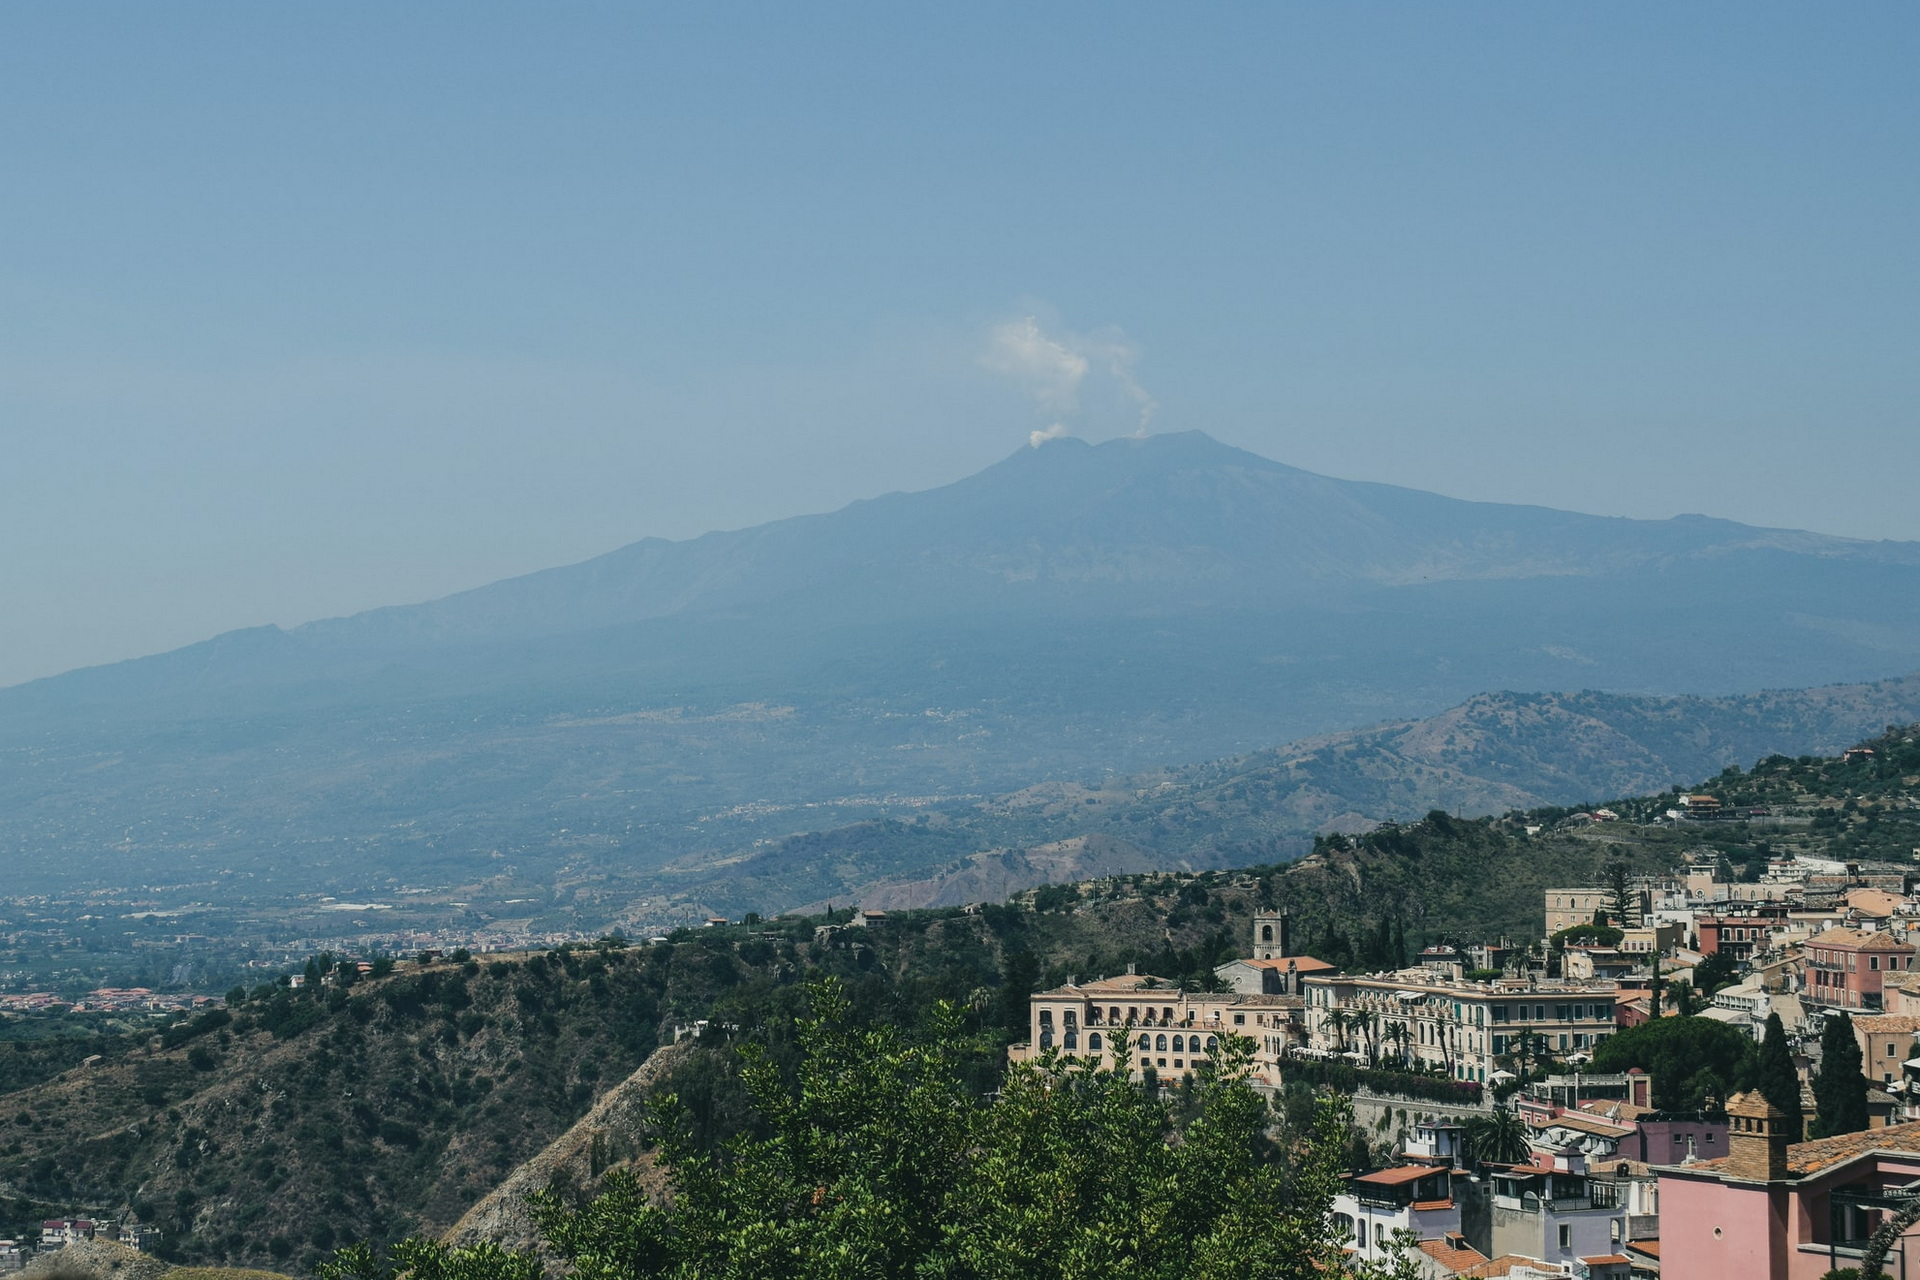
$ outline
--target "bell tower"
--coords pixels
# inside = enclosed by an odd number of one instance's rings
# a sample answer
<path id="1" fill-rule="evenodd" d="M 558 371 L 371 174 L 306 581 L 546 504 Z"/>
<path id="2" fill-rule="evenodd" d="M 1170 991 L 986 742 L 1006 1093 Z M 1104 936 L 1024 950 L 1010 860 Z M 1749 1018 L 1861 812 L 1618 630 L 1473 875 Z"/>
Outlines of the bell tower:
<path id="1" fill-rule="evenodd" d="M 1291 948 L 1291 915 L 1286 909 L 1275 912 L 1261 912 L 1253 915 L 1252 940 L 1252 958 L 1258 960 L 1285 958 L 1293 954 Z"/>

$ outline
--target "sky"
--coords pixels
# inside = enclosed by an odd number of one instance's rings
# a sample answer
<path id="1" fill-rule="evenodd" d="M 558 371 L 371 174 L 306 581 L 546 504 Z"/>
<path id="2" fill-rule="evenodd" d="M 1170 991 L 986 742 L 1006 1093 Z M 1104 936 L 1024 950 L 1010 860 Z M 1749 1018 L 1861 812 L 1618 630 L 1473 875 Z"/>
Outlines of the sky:
<path id="1" fill-rule="evenodd" d="M 959 479 L 1042 437 L 1193 429 L 1309 470 L 1478 498 L 1644 517 L 1694 512 L 1868 538 L 1920 539 L 1920 247 L 1920 11 L 1905 5 L 718 5 L 105 3 L 0 6 L 0 684 L 174 647 L 227 630 L 425 599 L 653 537 L 688 537 Z"/>

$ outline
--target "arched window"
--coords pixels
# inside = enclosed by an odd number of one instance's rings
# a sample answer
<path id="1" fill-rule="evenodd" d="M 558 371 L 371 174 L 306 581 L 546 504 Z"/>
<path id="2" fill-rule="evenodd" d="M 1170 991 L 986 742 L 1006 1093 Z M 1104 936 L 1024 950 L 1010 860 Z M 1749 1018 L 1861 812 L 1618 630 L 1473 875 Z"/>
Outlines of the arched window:
<path id="1" fill-rule="evenodd" d="M 1074 1030 L 1069 1029 L 1064 1034 L 1064 1048 L 1070 1050 L 1074 1050 L 1078 1048 L 1078 1033 Z"/>
<path id="2" fill-rule="evenodd" d="M 1162 1034 L 1156 1037 L 1156 1051 L 1163 1052 L 1167 1050 L 1167 1036 Z"/>
<path id="3" fill-rule="evenodd" d="M 1151 1048 L 1151 1037 L 1143 1033 L 1140 1037 L 1138 1043 L 1138 1047 L 1143 1050 L 1147 1050 Z"/>
<path id="4" fill-rule="evenodd" d="M 1263 925 L 1261 931 L 1261 938 L 1262 942 L 1271 943 L 1273 939 L 1273 931 L 1271 925 Z"/>
<path id="5" fill-rule="evenodd" d="M 1179 1035 L 1172 1036 L 1172 1043 L 1171 1047 L 1173 1052 L 1185 1052 L 1184 1036 Z"/>
<path id="6" fill-rule="evenodd" d="M 1042 1048 L 1050 1047 L 1053 1042 L 1053 1033 L 1050 1027 L 1043 1027 L 1040 1037 L 1040 1044 Z"/>
<path id="7" fill-rule="evenodd" d="M 1210 1053 L 1216 1050 L 1217 1040 L 1215 1036 L 1207 1036 L 1205 1044 L 1206 1050 Z"/>
<path id="8" fill-rule="evenodd" d="M 1367 1222 L 1362 1218 L 1355 1223 L 1356 1235 L 1356 1247 L 1361 1250 L 1365 1250 L 1367 1246 Z"/>
<path id="9" fill-rule="evenodd" d="M 1090 1051 L 1099 1052 L 1103 1047 L 1103 1043 L 1101 1034 L 1097 1032 L 1091 1032 L 1088 1038 L 1088 1047 Z"/>

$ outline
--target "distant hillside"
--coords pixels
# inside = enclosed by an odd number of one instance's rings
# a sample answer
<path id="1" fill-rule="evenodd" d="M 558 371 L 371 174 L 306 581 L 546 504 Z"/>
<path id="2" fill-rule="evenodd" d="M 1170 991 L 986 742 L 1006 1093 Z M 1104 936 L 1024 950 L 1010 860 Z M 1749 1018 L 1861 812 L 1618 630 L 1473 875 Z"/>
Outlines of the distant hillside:
<path id="1" fill-rule="evenodd" d="M 543 919 L 574 928 L 617 897 L 632 902 L 679 883 L 667 870 L 732 860 L 795 832 L 914 814 L 928 802 L 1003 793 L 1042 779 L 1124 775 L 1438 711 L 1486 689 L 1602 688 L 1639 694 L 1713 693 L 1871 679 L 1920 667 L 1920 546 L 1861 542 L 1694 517 L 1641 522 L 1478 502 L 1309 474 L 1190 433 L 1100 444 L 1054 440 L 943 489 L 881 497 L 831 513 L 673 543 L 650 539 L 599 558 L 436 601 L 302 626 L 231 633 L 176 652 L 0 690 L 0 845 L 21 875 L 56 874 L 67 884 L 160 883 L 200 887 L 195 896 L 382 893 L 410 885 L 479 885 L 506 863 L 525 884 L 584 886 L 548 898 Z M 1459 794 L 1477 808 L 1654 773 L 1674 758 L 1669 745 L 1634 746 L 1623 770 L 1595 738 L 1590 767 L 1572 760 L 1557 779 L 1454 754 L 1414 772 L 1388 759 L 1378 785 L 1323 780 L 1294 793 L 1288 833 L 1400 809 L 1426 794 Z M 1424 762 L 1426 748 L 1383 740 L 1365 748 Z M 1659 725 L 1618 728 L 1637 745 Z"/>
<path id="2" fill-rule="evenodd" d="M 1833 756 L 1894 722 L 1920 718 L 1920 675 L 1870 684 L 1719 698 L 1639 698 L 1597 694 L 1483 694 L 1437 716 L 1320 737 L 1244 757 L 1087 783 L 1050 783 L 914 819 L 873 821 L 787 839 L 743 859 L 668 867 L 653 911 L 681 892 L 717 909 L 762 911 L 855 898 L 874 906 L 935 906 L 991 900 L 1030 885 L 1152 869 L 1193 870 L 1279 861 L 1305 852 L 1320 832 L 1365 832 L 1385 821 L 1410 821 L 1436 809 L 1468 816 L 1601 801 L 1689 785 L 1774 754 Z"/>

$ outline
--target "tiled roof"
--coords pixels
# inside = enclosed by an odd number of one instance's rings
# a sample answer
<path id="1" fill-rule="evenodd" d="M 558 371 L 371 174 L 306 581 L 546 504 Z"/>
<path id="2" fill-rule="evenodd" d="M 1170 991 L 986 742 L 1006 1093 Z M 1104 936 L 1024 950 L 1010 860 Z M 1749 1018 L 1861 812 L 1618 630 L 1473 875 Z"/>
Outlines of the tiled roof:
<path id="1" fill-rule="evenodd" d="M 1808 944 L 1814 946 L 1834 946 L 1868 950 L 1911 950 L 1908 946 L 1884 931 L 1867 931 L 1844 928 L 1835 928 L 1812 936 Z"/>
<path id="2" fill-rule="evenodd" d="M 1521 1255 L 1507 1254 L 1477 1265 L 1458 1273 L 1462 1280 L 1481 1280 L 1485 1278 L 1508 1277 L 1514 1268 L 1523 1266 L 1534 1267 L 1539 1265 L 1539 1260 Z"/>
<path id="3" fill-rule="evenodd" d="M 1414 1201 L 1411 1207 L 1415 1210 L 1424 1212 L 1444 1210 L 1453 1207 L 1454 1203 L 1451 1197 L 1425 1201 Z"/>
<path id="4" fill-rule="evenodd" d="M 1292 969 L 1298 972 L 1314 972 L 1334 970 L 1339 966 L 1308 956 L 1302 955 L 1261 960 L 1241 960 L 1237 962 L 1256 968 L 1284 971 Z"/>
<path id="5" fill-rule="evenodd" d="M 1913 1033 L 1920 1030 L 1920 1015 L 1864 1014 L 1851 1018 L 1855 1028 L 1872 1033 L 1887 1034 Z"/>
<path id="6" fill-rule="evenodd" d="M 1920 1155 L 1920 1122 L 1912 1122 L 1795 1144 L 1788 1147 L 1788 1170 L 1791 1175 L 1805 1177 L 1866 1153 L 1880 1151 L 1905 1155 Z M 1699 1161 L 1685 1168 L 1724 1174 L 1728 1167 L 1728 1156 Z"/>
<path id="7" fill-rule="evenodd" d="M 1615 1265 L 1631 1265 L 1631 1259 L 1624 1254 L 1608 1254 L 1610 1255 L 1582 1256 L 1580 1260 L 1590 1266 Z"/>
<path id="8" fill-rule="evenodd" d="M 1565 1127 L 1576 1131 L 1604 1137 L 1622 1137 L 1634 1131 L 1634 1126 L 1630 1123 L 1608 1120 L 1597 1116 L 1573 1113 L 1564 1113 L 1551 1119 L 1539 1122 L 1538 1128 Z"/>
<path id="9" fill-rule="evenodd" d="M 1448 1273 L 1458 1273 L 1487 1262 L 1487 1257 L 1471 1246 L 1463 1244 L 1459 1247 L 1453 1247 L 1446 1239 L 1420 1240 L 1418 1247 Z"/>
<path id="10" fill-rule="evenodd" d="M 1656 1260 L 1660 1257 L 1660 1241 L 1657 1239 L 1631 1240 L 1627 1242 L 1627 1247 L 1631 1252 L 1650 1257 Z"/>
<path id="11" fill-rule="evenodd" d="M 1436 1172 L 1435 1166 L 1415 1165 L 1406 1165 L 1382 1169 L 1356 1177 L 1354 1181 L 1369 1183 L 1375 1185 L 1399 1185 L 1414 1181 Z"/>

